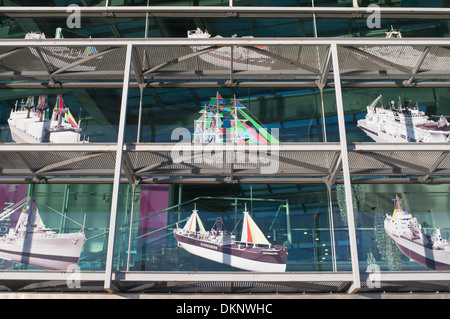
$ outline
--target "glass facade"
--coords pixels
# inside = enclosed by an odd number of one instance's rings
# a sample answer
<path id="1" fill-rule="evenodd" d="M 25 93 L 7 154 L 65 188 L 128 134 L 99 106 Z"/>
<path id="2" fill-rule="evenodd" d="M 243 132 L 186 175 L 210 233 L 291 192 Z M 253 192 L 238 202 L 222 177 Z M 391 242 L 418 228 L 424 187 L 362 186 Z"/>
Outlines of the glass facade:
<path id="1" fill-rule="evenodd" d="M 366 172 L 367 179 L 355 178 L 347 185 L 338 165 L 324 168 L 321 161 L 337 163 L 338 159 L 319 152 L 310 158 L 298 151 L 284 163 L 332 175 L 334 167 L 339 168 L 334 182 L 319 178 L 313 182 L 299 178 L 290 183 L 286 178 L 296 173 L 281 173 L 264 183 L 256 179 L 268 177 L 247 169 L 254 182 L 204 182 L 200 177 L 215 178 L 227 175 L 218 168 L 198 169 L 182 161 L 175 163 L 168 161 L 153 167 L 153 158 L 166 156 L 163 152 L 149 151 L 143 155 L 127 153 L 122 165 L 142 159 L 144 164 L 134 170 L 145 172 L 145 179 L 130 184 L 125 167 L 117 190 L 117 172 L 111 174 L 101 160 L 94 163 L 98 173 L 70 162 L 70 146 L 57 153 L 44 156 L 59 156 L 60 171 L 50 173 L 61 179 L 54 183 L 28 178 L 14 184 L 13 158 L 0 160 L 0 245 L 14 239 L 26 215 L 28 226 L 34 219 L 44 234 L 22 242 L 22 249 L 0 259 L 0 269 L 15 275 L 17 271 L 46 272 L 50 270 L 68 270 L 52 263 L 76 257 L 80 273 L 109 273 L 124 274 L 123 290 L 132 281 L 125 276 L 139 274 L 137 281 L 157 282 L 150 277 L 155 274 L 219 274 L 246 275 L 248 270 L 237 267 L 223 255 L 218 260 L 182 243 L 175 235 L 177 230 L 186 229 L 195 217 L 192 212 L 196 210 L 206 233 L 215 227 L 221 217 L 222 228 L 232 233 L 240 250 L 245 252 L 258 244 L 244 243 L 243 237 L 256 237 L 257 227 L 273 247 L 286 248 L 285 275 L 336 274 L 336 282 L 349 281 L 347 275 L 361 272 L 364 290 L 371 291 L 365 283 L 373 269 L 385 273 L 423 272 L 435 274 L 437 270 L 446 271 L 436 251 L 415 252 L 413 248 L 404 249 L 386 230 L 385 221 L 396 212 L 396 196 L 402 199 L 402 212 L 417 219 L 425 238 L 431 238 L 438 228 L 445 243 L 450 236 L 450 216 L 448 210 L 449 183 L 446 179 L 447 151 L 430 155 L 431 166 L 422 162 L 421 153 L 400 153 L 394 162 L 388 160 L 395 148 L 367 157 L 364 161 L 373 161 L 374 172 Z M 189 139 L 205 105 L 219 95 L 225 99 L 237 99 L 251 116 L 277 135 L 280 145 L 340 145 L 339 106 L 335 88 L 328 85 L 324 88 L 277 84 L 272 87 L 260 84 L 267 78 L 258 78 L 247 87 L 205 84 L 195 77 L 205 62 L 197 58 L 170 70 L 175 74 L 187 67 L 180 84 L 174 81 L 146 87 L 130 86 L 126 96 L 127 109 L 124 130 L 120 129 L 123 91 L 121 83 L 110 88 L 101 85 L 114 76 L 105 68 L 94 85 L 83 86 L 83 70 L 73 70 L 71 76 L 80 76 L 77 87 L 37 85 L 19 86 L 28 81 L 26 70 L 21 70 L 21 81 L 0 81 L 0 148 L 15 144 L 15 137 L 9 121 L 11 114 L 33 96 L 37 106 L 39 96 L 48 96 L 49 111 L 53 109 L 61 95 L 81 131 L 81 140 L 98 145 L 116 145 L 122 134 L 126 147 L 161 145 L 173 146 L 181 138 L 173 132 L 180 128 L 189 130 Z M 442 19 L 390 18 L 381 20 L 382 28 L 370 29 L 362 18 L 277 18 L 157 16 L 143 17 L 82 17 L 80 29 L 61 28 L 65 39 L 144 38 L 155 39 L 186 38 L 188 30 L 199 28 L 228 39 L 234 35 L 261 38 L 383 38 L 390 26 L 401 29 L 403 37 L 420 38 L 445 38 L 449 36 L 449 21 Z M 367 116 L 368 107 L 380 94 L 385 107 L 393 101 L 402 105 L 407 101 L 433 120 L 435 115 L 448 115 L 449 88 L 442 84 L 418 87 L 392 86 L 342 87 L 342 96 L 346 142 L 350 145 L 375 142 L 357 123 Z M 41 31 L 51 38 L 58 27 L 65 26 L 67 17 L 34 17 L 0 15 L 0 32 L 2 40 L 23 39 L 28 31 Z M 108 4 L 104 1 L 71 1 L 80 7 L 131 6 L 229 6 L 229 1 L 143 1 L 111 0 Z M 353 7 L 353 1 L 233 1 L 235 7 Z M 81 252 L 77 256 L 64 247 L 54 253 L 32 251 L 43 237 L 60 242 L 72 237 L 72 245 L 80 244 Z M 143 48 L 136 49 L 147 61 L 138 61 L 148 68 L 177 57 L 178 49 L 161 45 L 159 55 L 146 56 Z M 408 178 L 405 168 L 420 170 L 425 176 L 440 170 L 445 173 L 441 182 L 434 184 Z M 3 6 L 68 6 L 67 1 L 19 1 L 3 0 Z M 38 167 L 39 158 L 18 152 L 20 159 L 29 164 L 30 175 L 45 176 L 45 168 Z M 112 62 L 119 70 L 124 68 L 125 47 L 117 55 L 98 57 L 100 66 Z M 380 7 L 423 7 L 423 1 L 377 1 Z M 0 49 L 0 72 L 11 72 L 13 63 L 4 46 Z M 324 57 L 328 54 L 325 47 L 304 46 L 302 55 Z M 21 58 L 39 64 L 39 57 L 31 46 Z M 427 8 L 448 8 L 450 4 L 447 0 L 427 1 Z M 155 169 L 174 164 L 175 173 L 160 177 Z M 307 286 L 281 287 L 280 291 L 310 291 Z M 321 282 L 325 290 L 344 291 L 349 285 L 328 286 Z M 80 163 L 98 155 L 85 152 L 77 159 Z M 78 175 L 64 176 L 66 167 L 78 170 Z M 30 201 L 10 214 L 13 207 L 25 198 Z M 351 195 L 353 212 L 348 212 L 347 199 Z M 343 66 L 349 59 L 342 53 L 339 62 Z M 374 1 L 359 1 L 360 8 L 369 5 Z M 145 80 L 156 83 L 161 73 Z M 307 62 L 321 70 L 322 62 Z M 54 64 L 48 75 L 62 67 Z M 73 239 L 76 234 L 84 234 L 85 239 Z M 254 222 L 246 222 L 245 210 Z M 319 174 L 312 173 L 301 177 L 313 178 Z M 40 213 L 30 213 L 34 204 Z M 405 177 L 404 182 L 394 180 L 397 176 Z M 256 258 L 242 257 L 241 263 Z M 220 67 L 210 67 L 210 71 L 221 71 Z M 168 177 L 168 183 L 155 179 Z M 280 53 L 270 45 L 268 51 Z M 352 233 L 356 233 L 356 242 L 352 243 Z M 428 247 L 422 239 L 422 251 Z M 441 71 L 449 73 L 444 63 Z M 107 160 L 114 163 L 116 154 Z M 292 279 L 304 283 L 309 279 Z M 137 291 L 153 291 L 144 287 Z M 243 122 L 254 124 L 250 118 Z M 42 263 L 41 258 L 53 261 Z M 351 253 L 356 246 L 356 257 Z M 322 291 L 315 286 L 311 291 Z M 72 182 L 63 182 L 69 176 Z M 97 45 L 99 51 L 107 49 Z M 199 291 L 208 285 L 204 282 Z"/>

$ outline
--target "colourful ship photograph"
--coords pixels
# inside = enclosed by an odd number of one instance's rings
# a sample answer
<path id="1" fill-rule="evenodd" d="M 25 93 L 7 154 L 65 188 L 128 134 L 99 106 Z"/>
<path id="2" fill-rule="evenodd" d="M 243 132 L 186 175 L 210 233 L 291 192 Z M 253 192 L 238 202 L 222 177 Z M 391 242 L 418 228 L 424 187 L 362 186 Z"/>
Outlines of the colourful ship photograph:
<path id="1" fill-rule="evenodd" d="M 194 126 L 193 143 L 261 143 L 265 144 L 274 143 L 278 143 L 278 139 L 270 133 L 268 129 L 261 123 L 258 120 L 237 98 L 223 98 L 218 91 L 215 97 L 212 97 L 208 103 L 204 105 L 201 111 L 198 112 L 202 115 L 198 119 L 194 121 Z"/>
<path id="2" fill-rule="evenodd" d="M 8 121 L 12 140 L 17 143 L 83 143 L 80 137 L 82 130 L 80 127 L 80 121 L 77 122 L 67 106 L 65 104 L 62 95 L 57 95 L 56 103 L 51 116 L 50 115 L 48 97 L 47 95 L 39 96 L 37 105 L 33 96 L 28 96 L 26 103 L 24 100 L 19 104 L 17 100 L 15 107 L 11 112 Z"/>
<path id="3" fill-rule="evenodd" d="M 432 235 L 425 234 L 419 221 L 405 210 L 402 204 L 402 200 L 397 196 L 394 200 L 395 207 L 392 215 L 386 215 L 384 226 L 386 232 L 398 247 L 403 254 L 420 264 L 428 268 L 435 270 L 450 270 L 450 245 L 449 241 L 442 238 L 440 228 L 436 227 Z"/>
<path id="4" fill-rule="evenodd" d="M 207 232 L 198 214 L 198 210 L 195 207 L 191 215 L 183 228 L 177 227 L 173 232 L 177 241 L 177 245 L 191 254 L 240 269 L 252 272 L 285 272 L 288 253 L 287 248 L 281 245 L 272 245 L 252 218 L 246 208 L 243 213 L 243 222 L 240 240 L 236 240 L 236 235 L 226 230 L 221 217 L 217 217 L 216 221 L 211 230 Z"/>

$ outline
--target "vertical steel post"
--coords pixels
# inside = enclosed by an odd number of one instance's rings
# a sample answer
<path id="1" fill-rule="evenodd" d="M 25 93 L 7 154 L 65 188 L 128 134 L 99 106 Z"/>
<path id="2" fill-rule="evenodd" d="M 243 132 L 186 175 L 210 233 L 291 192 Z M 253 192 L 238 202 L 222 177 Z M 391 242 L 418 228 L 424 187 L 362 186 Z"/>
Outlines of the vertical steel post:
<path id="1" fill-rule="evenodd" d="M 285 203 L 286 218 L 287 228 L 287 240 L 289 245 L 292 245 L 292 232 L 290 218 L 290 213 L 289 200 L 286 200 Z"/>
<path id="2" fill-rule="evenodd" d="M 120 182 L 122 167 L 123 150 L 127 108 L 127 104 L 131 63 L 132 45 L 128 43 L 126 51 L 122 96 L 120 116 L 117 145 L 114 179 L 113 186 L 111 204 L 111 209 L 109 230 L 107 251 L 105 273 L 105 280 L 104 287 L 108 292 L 113 293 L 115 289 L 111 286 L 115 239 L 116 223 L 118 206 Z"/>
<path id="3" fill-rule="evenodd" d="M 133 230 L 134 216 L 134 209 L 135 193 L 137 185 L 133 184 L 132 186 L 131 184 L 132 189 L 131 200 L 131 206 L 130 211 L 131 209 L 130 217 L 129 236 L 128 241 L 128 245 L 127 262 L 126 271 L 130 270 L 131 253 L 132 241 Z"/>
<path id="4" fill-rule="evenodd" d="M 329 208 L 330 231 L 330 237 L 331 247 L 330 251 L 332 259 L 332 266 L 333 272 L 337 272 L 336 256 L 335 241 L 335 233 L 334 222 L 332 196 L 331 185 L 327 185 L 327 192 Z"/>
<path id="5" fill-rule="evenodd" d="M 356 292 L 361 287 L 358 256 L 357 249 L 356 233 L 353 208 L 353 204 L 351 186 L 348 157 L 347 143 L 346 139 L 345 122 L 341 87 L 340 72 L 338 58 L 337 46 L 334 42 L 331 46 L 333 69 L 338 120 L 341 151 L 342 165 L 347 213 L 349 238 L 351 259 L 353 279 L 353 283 L 349 289 L 350 293 Z"/>

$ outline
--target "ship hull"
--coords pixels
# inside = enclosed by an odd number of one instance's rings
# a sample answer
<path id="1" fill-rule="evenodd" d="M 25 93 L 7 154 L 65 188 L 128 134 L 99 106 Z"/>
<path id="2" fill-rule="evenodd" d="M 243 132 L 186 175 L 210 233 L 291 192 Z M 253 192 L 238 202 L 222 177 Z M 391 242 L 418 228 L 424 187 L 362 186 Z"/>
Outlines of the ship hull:
<path id="1" fill-rule="evenodd" d="M 358 127 L 364 131 L 368 137 L 372 138 L 375 142 L 388 142 L 388 135 L 377 132 L 359 123 L 358 122 Z M 406 140 L 401 141 L 404 142 L 406 142 Z"/>
<path id="2" fill-rule="evenodd" d="M 178 246 L 184 249 L 190 253 L 216 262 L 225 264 L 237 268 L 254 272 L 285 272 L 286 268 L 287 251 L 285 247 L 278 249 L 255 247 L 247 247 L 235 243 L 228 245 L 220 245 L 206 241 L 203 241 L 196 238 L 183 235 L 175 232 L 174 235 L 178 242 Z"/>
<path id="3" fill-rule="evenodd" d="M 83 233 L 78 233 L 73 236 L 59 236 L 43 238 L 35 238 L 31 237 L 21 238 L 1 238 L 0 243 L 0 258 L 11 261 L 25 264 L 36 267 L 53 270 L 66 270 L 70 267 L 77 266 L 81 253 L 82 248 L 85 241 L 85 237 Z"/>
<path id="4" fill-rule="evenodd" d="M 415 126 L 398 123 L 394 121 L 390 122 L 383 122 L 379 125 L 375 120 L 369 121 L 365 119 L 358 120 L 357 126 L 361 129 L 371 138 L 376 142 L 392 142 L 397 143 L 418 142 L 441 143 L 448 142 L 450 137 L 450 129 L 447 127 L 440 129 L 430 129 L 430 123 L 422 123 Z"/>
<path id="5" fill-rule="evenodd" d="M 259 53 L 243 48 L 233 48 L 233 59 L 231 56 L 229 48 L 221 48 L 211 52 L 203 54 L 198 57 L 204 61 L 227 69 L 231 68 L 231 62 L 233 62 L 232 66 L 234 70 L 271 70 L 275 61 L 274 59 Z M 195 52 L 196 52 L 209 48 L 202 46 L 194 46 L 190 48 Z M 264 51 L 264 48 L 259 50 Z"/>
<path id="6" fill-rule="evenodd" d="M 8 120 L 8 124 L 10 129 L 11 134 L 11 138 L 17 143 L 37 143 L 48 142 L 50 125 L 50 121 L 46 120 L 39 122 L 38 117 L 34 111 L 29 118 L 26 111 L 18 111 L 16 112 L 12 112 Z"/>
<path id="7" fill-rule="evenodd" d="M 390 142 L 397 143 L 418 142 L 422 142 L 421 139 L 417 140 L 413 138 L 409 138 L 405 135 L 406 133 L 397 135 L 393 135 L 383 131 L 381 131 L 375 128 L 367 126 L 364 122 L 359 122 L 358 127 L 363 130 L 366 134 L 368 136 L 374 140 L 376 142 L 388 143 Z M 434 141 L 437 142 L 442 142 L 444 141 L 438 140 Z"/>
<path id="8" fill-rule="evenodd" d="M 393 234 L 387 230 L 386 230 L 388 234 L 403 254 L 412 259 L 418 263 L 428 268 L 435 270 L 450 270 L 450 251 L 444 250 L 434 249 L 426 247 L 418 240 L 412 240 L 399 236 Z"/>
<path id="9" fill-rule="evenodd" d="M 29 118 L 25 117 L 26 112 L 19 111 L 16 113 L 12 113 L 8 121 L 12 140 L 17 143 L 80 143 L 80 133 L 68 129 L 51 132 L 50 131 L 55 128 L 56 122 L 51 123 L 51 121 L 47 119 L 39 123 L 38 118 L 35 114 Z"/>
<path id="10" fill-rule="evenodd" d="M 46 62 L 51 64 L 58 68 L 61 68 L 80 60 L 89 56 L 80 52 L 76 50 L 71 49 L 67 47 L 50 47 L 48 48 L 44 47 L 39 48 L 42 54 L 40 55 L 35 48 L 30 48 L 31 53 L 38 57 L 42 56 Z M 77 65 L 68 70 L 75 72 L 76 71 L 95 71 L 96 66 L 91 66 L 83 64 L 81 65 Z"/>
<path id="11" fill-rule="evenodd" d="M 31 137 L 12 126 L 10 126 L 10 131 L 12 140 L 17 143 L 39 143 L 42 141 L 36 140 L 35 140 Z"/>

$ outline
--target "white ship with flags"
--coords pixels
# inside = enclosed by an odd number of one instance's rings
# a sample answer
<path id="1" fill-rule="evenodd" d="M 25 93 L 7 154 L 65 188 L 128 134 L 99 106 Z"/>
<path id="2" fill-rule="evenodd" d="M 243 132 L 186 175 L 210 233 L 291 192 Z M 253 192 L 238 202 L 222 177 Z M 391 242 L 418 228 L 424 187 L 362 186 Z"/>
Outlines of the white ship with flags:
<path id="1" fill-rule="evenodd" d="M 232 47 L 219 47 L 221 48 L 202 46 L 190 46 L 194 52 L 199 54 L 200 59 L 217 66 L 229 69 L 231 67 L 235 70 L 271 70 L 275 60 L 268 51 L 268 47 L 264 46 Z M 195 30 L 188 30 L 187 35 L 189 39 L 207 39 L 212 37 L 207 30 L 203 31 L 199 28 Z M 241 38 L 254 38 L 251 36 L 244 36 Z M 213 38 L 222 38 L 222 36 L 218 35 Z M 233 63 L 231 66 L 231 60 Z"/>
<path id="2" fill-rule="evenodd" d="M 15 227 L 10 229 L 6 235 L 0 238 L 0 258 L 3 259 L 36 267 L 52 270 L 66 270 L 70 267 L 77 266 L 81 253 L 83 245 L 86 240 L 84 233 L 84 224 L 79 232 L 73 233 L 57 233 L 51 229 L 45 226 L 39 214 L 34 198 L 28 197 L 10 207 L 0 215 L 0 221 L 8 217 L 22 208 L 21 214 Z"/>
<path id="3" fill-rule="evenodd" d="M 418 107 L 409 107 L 408 104 L 401 105 L 401 103 L 396 107 L 393 100 L 389 108 L 377 107 L 382 98 L 380 94 L 367 108 L 367 113 L 365 118 L 358 120 L 357 125 L 361 129 L 376 142 L 429 142 L 434 143 L 443 142 L 445 143 L 450 142 L 450 126 L 447 120 L 444 116 L 440 116 L 439 120 L 436 122 L 430 119 L 424 112 L 419 110 Z"/>
<path id="4" fill-rule="evenodd" d="M 64 103 L 62 95 L 58 95 L 56 103 L 51 116 L 49 111 L 48 96 L 39 96 L 38 104 L 35 104 L 33 96 L 28 97 L 27 102 L 16 103 L 15 109 L 11 111 L 8 121 L 12 139 L 17 143 L 78 143 L 82 142 L 80 139 L 81 130 L 79 121 L 76 122 L 68 107 Z"/>
<path id="5" fill-rule="evenodd" d="M 448 240 L 443 239 L 439 228 L 437 227 L 432 235 L 425 234 L 420 223 L 418 223 L 417 219 L 410 214 L 404 209 L 400 198 L 396 195 L 395 206 L 392 216 L 386 214 L 384 223 L 384 227 L 387 233 L 395 243 L 403 254 L 424 266 L 436 270 L 450 270 L 450 244 Z"/>
<path id="6" fill-rule="evenodd" d="M 183 228 L 178 228 L 174 230 L 174 234 L 179 246 L 190 253 L 216 262 L 225 264 L 237 268 L 254 272 L 285 272 L 288 253 L 286 247 L 279 245 L 272 245 L 267 239 L 246 210 L 244 212 L 242 231 L 240 242 L 236 240 L 235 235 L 224 229 L 221 217 L 218 217 L 213 227 L 210 231 L 206 231 L 198 215 L 198 211 L 194 208 L 193 212 Z"/>

